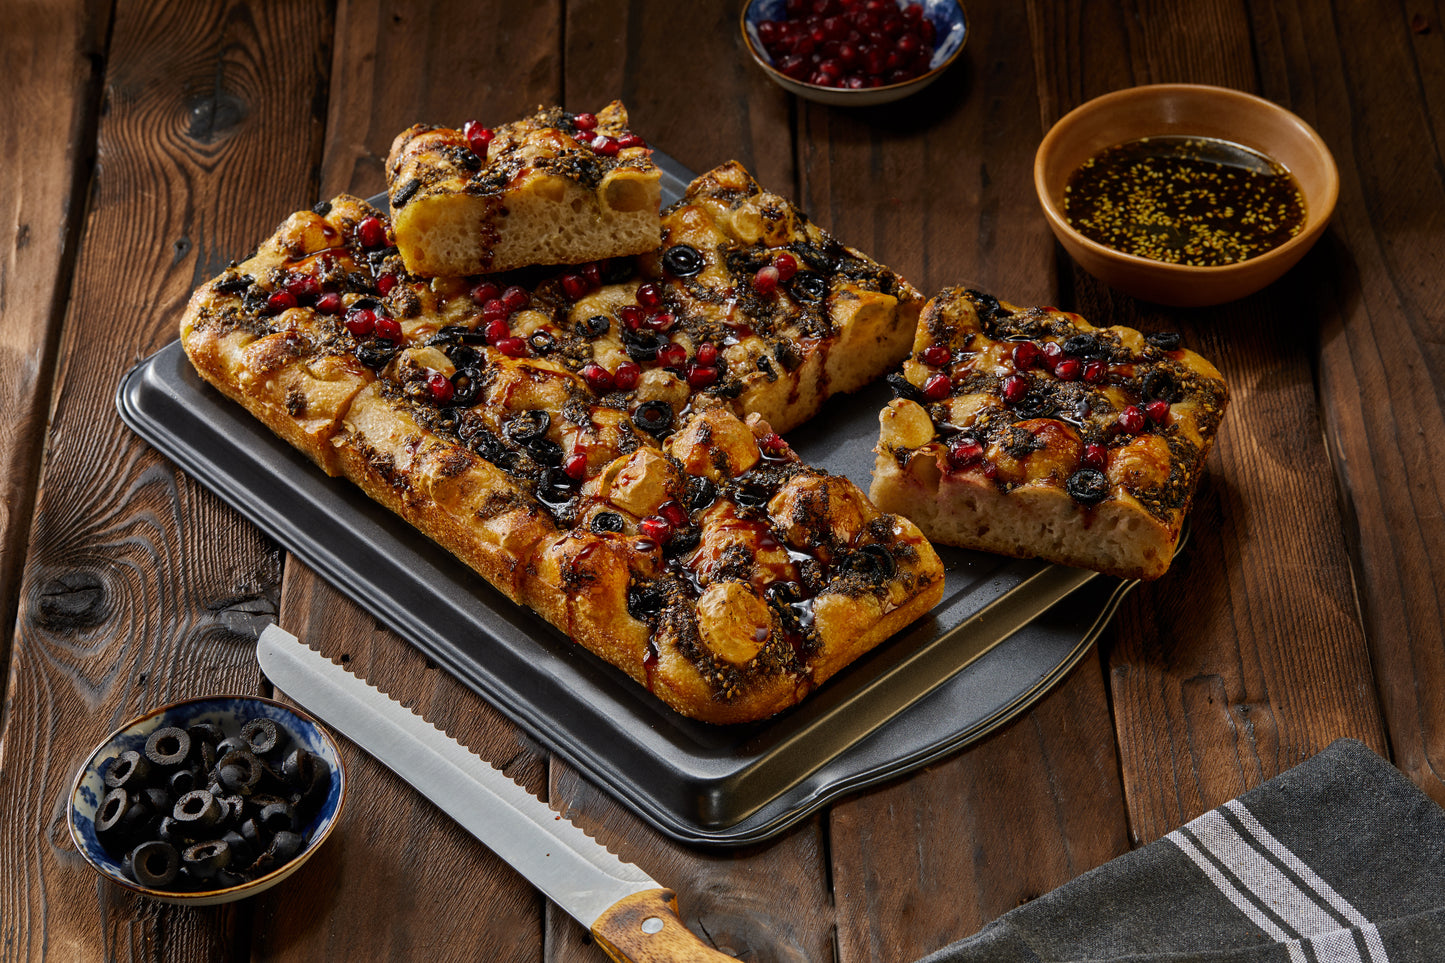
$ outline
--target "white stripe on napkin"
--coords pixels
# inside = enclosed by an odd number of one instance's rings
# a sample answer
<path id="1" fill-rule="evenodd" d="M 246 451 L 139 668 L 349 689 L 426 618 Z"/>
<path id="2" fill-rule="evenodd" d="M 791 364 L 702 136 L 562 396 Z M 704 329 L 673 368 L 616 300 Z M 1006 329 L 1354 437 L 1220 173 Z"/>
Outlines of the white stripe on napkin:
<path id="1" fill-rule="evenodd" d="M 1307 865 L 1268 832 L 1237 799 L 1190 822 L 1167 837 L 1197 865 L 1225 897 L 1273 939 L 1287 947 L 1292 963 L 1389 963 L 1376 927 Z"/>

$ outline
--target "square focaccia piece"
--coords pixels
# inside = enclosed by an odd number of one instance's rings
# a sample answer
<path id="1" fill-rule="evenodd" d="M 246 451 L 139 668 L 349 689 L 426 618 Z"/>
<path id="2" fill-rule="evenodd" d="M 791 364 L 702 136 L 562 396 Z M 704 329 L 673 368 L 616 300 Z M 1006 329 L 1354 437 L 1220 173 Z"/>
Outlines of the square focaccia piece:
<path id="1" fill-rule="evenodd" d="M 1166 572 L 1227 403 L 1227 389 L 1217 370 L 1169 331 L 1145 335 L 1124 326 L 1096 328 L 1077 315 L 1047 307 L 1019 308 L 977 291 L 950 288 L 929 302 L 921 316 L 911 357 L 892 379 L 899 397 L 882 410 L 871 497 L 880 508 L 908 516 L 934 542 L 1084 567 L 1120 577 L 1153 579 Z"/>
<path id="2" fill-rule="evenodd" d="M 396 242 L 408 270 L 416 275 L 449 277 L 502 271 L 526 266 L 573 264 L 655 250 L 659 240 L 660 181 L 646 144 L 628 129 L 627 112 L 617 101 L 596 114 L 571 114 L 559 108 L 539 109 L 533 116 L 490 129 L 471 122 L 460 130 L 417 124 L 395 138 L 385 167 Z"/>

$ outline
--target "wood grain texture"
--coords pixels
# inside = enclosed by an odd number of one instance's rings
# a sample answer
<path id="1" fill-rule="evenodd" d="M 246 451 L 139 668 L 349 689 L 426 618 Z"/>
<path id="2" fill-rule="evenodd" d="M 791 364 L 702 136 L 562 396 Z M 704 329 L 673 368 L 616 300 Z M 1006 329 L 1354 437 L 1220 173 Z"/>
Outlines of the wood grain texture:
<path id="1" fill-rule="evenodd" d="M 337 839 L 306 868 L 306 896 L 265 899 L 255 921 L 254 943 L 269 960 L 397 958 L 522 961 L 542 958 L 544 900 L 528 883 L 400 779 L 348 743 L 347 766 L 361 792 L 354 797 Z M 505 121 L 560 99 L 559 3 L 513 4 L 342 2 L 336 10 L 334 69 L 326 97 L 328 119 L 321 173 L 321 197 L 344 191 L 365 197 L 385 190 L 383 163 L 395 135 L 416 122 L 458 125 L 471 118 Z M 545 754 L 491 707 L 292 558 L 287 566 L 281 624 L 308 643 L 393 694 L 541 795 L 547 790 Z"/>
<path id="2" fill-rule="evenodd" d="M 1358 581 L 1372 657 L 1395 763 L 1436 800 L 1445 803 L 1445 697 L 1438 686 L 1423 681 L 1445 678 L 1445 559 L 1439 550 L 1445 530 L 1445 347 L 1445 227 L 1445 160 L 1440 149 L 1445 126 L 1445 9 L 1437 3 L 1416 8 L 1320 7 L 1309 4 L 1280 4 L 1260 26 L 1274 38 L 1266 94 L 1296 97 L 1335 155 L 1343 185 L 1331 235 L 1315 255 L 1321 285 L 1299 289 L 1305 304 L 1321 325 L 1317 363 L 1324 424 L 1343 490 L 1349 494 Z"/>
<path id="3" fill-rule="evenodd" d="M 242 251 L 270 216 L 260 212 L 281 193 L 308 193 L 306 159 L 319 146 L 303 92 L 313 87 L 315 64 L 294 51 L 317 45 L 326 21 L 320 4 L 296 3 L 262 20 L 244 5 L 125 4 L 115 11 L 97 143 L 97 167 L 60 348 L 56 402 L 21 589 L 0 774 L 0 861 L 7 869 L 0 887 L 0 954 L 7 959 L 231 959 L 235 917 L 231 911 L 160 908 L 100 881 L 80 859 L 66 833 L 64 807 L 72 776 L 94 743 L 117 724 L 155 705 L 193 695 L 257 689 L 260 681 L 247 633 L 255 614 L 274 610 L 281 558 L 272 546 L 164 462 L 118 422 L 113 397 L 123 371 L 173 336 L 179 311 L 214 250 Z M 194 37 L 158 50 L 155 37 Z"/>
<path id="4" fill-rule="evenodd" d="M 1339 736 L 1353 736 L 1382 751 L 1386 745 L 1328 466 L 1311 367 L 1317 324 L 1301 292 L 1286 282 L 1232 305 L 1195 311 L 1168 311 L 1136 303 L 1075 270 L 1072 305 L 1089 317 L 1151 330 L 1176 327 L 1189 345 L 1219 366 L 1231 388 L 1231 405 L 1196 504 L 1191 545 L 1169 575 L 1135 593 L 1124 605 L 1108 663 L 1131 828 L 1135 842 L 1147 842 L 1313 754 Z M 1035 4 L 1030 15 L 1038 30 L 1042 85 L 1058 113 L 1118 84 L 1118 62 L 1066 73 L 1056 70 L 1066 46 L 1127 50 L 1125 75 L 1132 81 L 1189 81 L 1255 89 L 1258 75 L 1246 11 L 1222 0 L 1183 8 L 1162 4 L 1137 4 L 1116 18 L 1084 18 L 1078 5 Z M 1084 24 L 1077 36 L 1059 25 Z"/>
<path id="5" fill-rule="evenodd" d="M 12 69 L 9 98 L 26 109 L 6 109 L 0 122 L 0 222 L 5 245 L 0 255 L 0 680 L 7 676 L 10 642 L 51 393 L 55 348 L 69 290 L 77 235 L 91 163 L 100 80 L 99 70 L 110 14 L 109 5 L 99 0 L 79 0 L 51 5 L 9 2 L 0 5 L 0 16 L 8 26 L 0 37 L 0 61 Z"/>

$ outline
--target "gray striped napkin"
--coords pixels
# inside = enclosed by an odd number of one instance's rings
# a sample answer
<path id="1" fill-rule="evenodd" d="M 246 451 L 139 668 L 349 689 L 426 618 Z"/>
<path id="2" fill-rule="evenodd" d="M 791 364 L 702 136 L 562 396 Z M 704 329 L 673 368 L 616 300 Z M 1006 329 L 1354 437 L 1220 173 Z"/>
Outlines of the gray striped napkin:
<path id="1" fill-rule="evenodd" d="M 1133 963 L 1418 963 L 1445 961 L 1445 813 L 1390 765 L 1357 741 L 1339 740 L 1317 756 L 1143 848 L 1120 857 L 999 918 L 976 935 L 937 952 L 919 963 L 1127 961 Z"/>

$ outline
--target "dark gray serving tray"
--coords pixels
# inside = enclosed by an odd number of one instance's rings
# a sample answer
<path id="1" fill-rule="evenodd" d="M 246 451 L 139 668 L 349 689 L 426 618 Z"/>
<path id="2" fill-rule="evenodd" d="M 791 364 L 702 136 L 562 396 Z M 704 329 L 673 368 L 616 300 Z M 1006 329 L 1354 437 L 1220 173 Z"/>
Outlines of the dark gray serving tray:
<path id="1" fill-rule="evenodd" d="M 118 386 L 117 407 L 126 424 L 366 609 L 665 834 L 685 843 L 720 846 L 745 845 L 771 837 L 833 799 L 936 760 L 988 733 L 1028 707 L 1081 658 L 1132 584 L 1072 568 L 944 548 L 945 599 L 936 609 L 841 672 L 802 705 L 768 721 L 718 728 L 679 717 L 620 671 L 573 643 L 532 612 L 514 605 L 469 569 L 348 482 L 324 476 L 310 461 L 196 376 L 177 341 L 134 367 Z M 805 461 L 869 487 L 879 412 L 890 394 L 881 385 L 835 400 L 787 440 Z M 679 197 L 691 174 L 660 153 L 665 196 Z"/>

